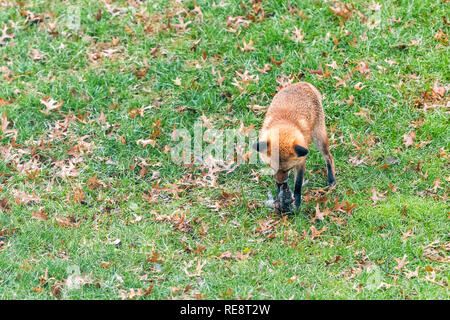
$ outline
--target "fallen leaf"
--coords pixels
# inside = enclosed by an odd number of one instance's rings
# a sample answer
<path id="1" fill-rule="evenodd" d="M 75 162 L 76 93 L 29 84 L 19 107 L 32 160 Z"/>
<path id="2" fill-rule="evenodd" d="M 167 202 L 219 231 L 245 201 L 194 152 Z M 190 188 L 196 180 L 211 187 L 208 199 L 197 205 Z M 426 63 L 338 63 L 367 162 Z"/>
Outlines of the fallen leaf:
<path id="1" fill-rule="evenodd" d="M 254 42 L 253 40 L 249 40 L 249 41 L 247 44 L 244 37 L 243 39 L 242 42 L 243 43 L 243 47 L 239 47 L 239 43 L 238 46 L 238 48 L 243 52 L 253 51 L 256 49 L 253 46 Z"/>
<path id="2" fill-rule="evenodd" d="M 403 144 L 407 147 L 413 145 L 414 140 L 416 136 L 416 135 L 415 131 L 412 131 L 412 132 L 408 134 L 404 134 L 403 136 L 404 142 Z"/>
<path id="3" fill-rule="evenodd" d="M 405 253 L 402 259 L 396 258 L 394 256 L 394 259 L 397 263 L 398 264 L 395 268 L 396 270 L 401 271 L 405 265 L 407 265 L 409 262 L 406 261 L 407 256 Z"/>
<path id="4" fill-rule="evenodd" d="M 148 145 L 152 145 L 150 146 L 155 147 L 156 143 L 156 141 L 152 139 L 140 139 L 136 141 L 136 142 L 137 145 L 141 144 L 144 148 L 145 147 Z"/>
<path id="5" fill-rule="evenodd" d="M 51 112 L 49 111 L 59 110 L 61 107 L 63 103 L 63 100 L 62 100 L 58 102 L 52 98 L 51 97 L 48 97 L 40 99 L 40 102 L 45 105 L 46 109 L 45 110 L 41 110 L 39 111 L 47 115 Z"/>
<path id="6" fill-rule="evenodd" d="M 32 214 L 32 218 L 34 218 L 36 219 L 45 221 L 49 219 L 48 218 L 47 214 L 45 210 L 40 210 L 36 212 L 33 211 Z"/>
<path id="7" fill-rule="evenodd" d="M 32 60 L 37 61 L 42 60 L 46 55 L 46 54 L 42 52 L 37 49 L 30 47 L 31 54 L 29 51 L 28 55 Z"/>

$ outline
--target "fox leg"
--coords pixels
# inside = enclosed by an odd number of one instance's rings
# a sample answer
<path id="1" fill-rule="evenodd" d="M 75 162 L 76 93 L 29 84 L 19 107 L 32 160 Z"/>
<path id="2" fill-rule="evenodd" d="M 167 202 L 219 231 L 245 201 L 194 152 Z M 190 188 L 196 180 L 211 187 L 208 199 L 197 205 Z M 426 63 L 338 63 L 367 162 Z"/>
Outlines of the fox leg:
<path id="1" fill-rule="evenodd" d="M 302 163 L 296 166 L 295 169 L 294 190 L 295 207 L 299 209 L 301 202 L 301 193 L 303 181 L 303 179 L 305 171 L 305 161 L 302 161 Z"/>
<path id="2" fill-rule="evenodd" d="M 322 122 L 314 132 L 313 135 L 313 139 L 314 143 L 321 153 L 326 163 L 327 169 L 327 180 L 328 186 L 332 186 L 332 185 L 336 184 L 334 160 L 329 149 L 329 142 L 326 130 L 325 124 Z"/>

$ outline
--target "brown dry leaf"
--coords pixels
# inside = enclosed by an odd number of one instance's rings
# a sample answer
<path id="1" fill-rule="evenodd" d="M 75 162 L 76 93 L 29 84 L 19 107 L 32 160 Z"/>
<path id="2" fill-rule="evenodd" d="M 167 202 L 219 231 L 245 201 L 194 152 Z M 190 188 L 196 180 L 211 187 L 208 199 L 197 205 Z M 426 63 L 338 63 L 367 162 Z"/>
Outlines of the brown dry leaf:
<path id="1" fill-rule="evenodd" d="M 25 204 L 29 202 L 34 202 L 39 203 L 41 200 L 39 196 L 34 194 L 28 194 L 23 191 L 17 191 L 17 190 L 12 193 L 17 204 Z"/>
<path id="2" fill-rule="evenodd" d="M 218 77 L 217 82 L 219 83 L 219 87 L 222 87 L 223 82 L 226 78 L 225 76 L 221 76 L 221 74 L 219 70 L 218 72 Z"/>
<path id="3" fill-rule="evenodd" d="M 368 77 L 371 75 L 371 72 L 369 67 L 367 63 L 365 62 L 358 62 L 358 66 L 357 66 L 356 70 L 367 78 Z"/>
<path id="4" fill-rule="evenodd" d="M 380 65 L 377 65 L 378 71 L 379 74 L 384 73 L 388 71 L 388 69 Z"/>
<path id="5" fill-rule="evenodd" d="M 315 216 L 311 215 L 310 220 L 313 224 L 317 220 L 323 221 L 325 217 L 326 216 L 331 212 L 326 207 L 324 211 L 320 211 L 319 206 L 319 205 L 317 202 L 315 209 Z"/>
<path id="6" fill-rule="evenodd" d="M 429 272 L 427 276 L 424 279 L 424 280 L 429 282 L 443 287 L 447 287 L 448 285 L 448 283 L 444 280 L 446 279 L 441 279 L 440 281 L 436 281 L 436 273 L 433 269 L 433 271 Z"/>
<path id="7" fill-rule="evenodd" d="M 282 73 L 279 78 L 276 79 L 277 84 L 279 84 L 279 85 L 276 89 L 277 91 L 288 86 L 294 82 L 294 77 L 293 79 L 292 75 L 289 76 Z"/>
<path id="8" fill-rule="evenodd" d="M 32 218 L 34 218 L 36 219 L 45 221 L 48 220 L 48 217 L 46 212 L 44 208 L 43 210 L 40 210 L 36 212 L 33 211 L 32 214 Z"/>
<path id="9" fill-rule="evenodd" d="M 398 264 L 395 268 L 396 270 L 401 271 L 405 265 L 407 265 L 409 262 L 406 261 L 407 256 L 405 253 L 402 259 L 396 258 L 394 256 L 394 259 L 397 263 Z"/>
<path id="10" fill-rule="evenodd" d="M 294 283 L 298 282 L 298 278 L 299 279 L 297 275 L 294 275 L 286 281 L 290 282 L 288 283 Z"/>
<path id="11" fill-rule="evenodd" d="M 344 102 L 348 105 L 349 105 L 349 106 L 354 104 L 355 103 L 354 100 L 354 95 L 350 95 L 348 99 L 343 99 Z"/>
<path id="12" fill-rule="evenodd" d="M 0 251 L 2 251 L 6 249 L 9 245 L 4 245 L 7 243 L 4 241 L 0 240 Z"/>
<path id="13" fill-rule="evenodd" d="M 255 231 L 260 234 L 263 235 L 271 234 L 273 232 L 275 228 L 280 222 L 279 220 L 276 220 L 269 217 L 267 220 L 257 220 L 259 227 L 255 228 Z"/>
<path id="14" fill-rule="evenodd" d="M 58 110 L 61 108 L 61 107 L 63 103 L 63 100 L 62 100 L 58 102 L 52 98 L 50 97 L 48 97 L 40 99 L 40 102 L 45 105 L 46 109 L 45 110 L 41 110 L 39 111 L 47 115 L 51 112 L 49 111 Z"/>
<path id="15" fill-rule="evenodd" d="M 339 69 L 339 68 L 335 60 L 333 60 L 331 64 L 327 64 L 325 65 L 331 68 L 336 70 Z"/>
<path id="16" fill-rule="evenodd" d="M 247 18 L 244 16 L 235 16 L 237 17 L 228 16 L 227 19 L 226 24 L 228 29 L 225 29 L 229 32 L 233 32 L 233 33 L 237 32 L 240 28 L 247 28 L 251 23 L 251 21 L 243 18 Z"/>
<path id="17" fill-rule="evenodd" d="M 242 41 L 243 45 L 242 48 L 241 46 L 240 48 L 238 43 L 238 48 L 243 52 L 253 51 L 256 49 L 253 46 L 254 42 L 253 40 L 249 40 L 249 41 L 247 44 L 244 37 Z"/>
<path id="18" fill-rule="evenodd" d="M 192 13 L 196 14 L 199 18 L 200 21 L 203 21 L 203 13 L 200 6 L 197 5 L 195 1 L 193 2 L 194 6 L 194 9 L 193 9 L 189 12 Z"/>
<path id="19" fill-rule="evenodd" d="M 252 251 L 249 251 L 245 254 L 244 254 L 239 251 L 236 251 L 234 255 L 235 259 L 241 260 L 245 260 L 248 259 L 251 252 Z"/>
<path id="20" fill-rule="evenodd" d="M 359 159 L 358 160 L 358 156 L 349 156 L 349 161 L 352 167 L 361 166 L 359 165 L 366 164 L 365 162 L 367 159 L 367 157 L 363 157 Z"/>
<path id="21" fill-rule="evenodd" d="M 150 294 L 153 288 L 154 284 L 153 284 L 147 289 L 140 289 L 134 290 L 136 289 L 131 288 L 129 292 L 128 292 L 124 290 L 120 290 L 120 294 L 119 297 L 123 300 L 131 300 L 137 297 L 144 296 L 146 296 Z"/>
<path id="22" fill-rule="evenodd" d="M 154 251 L 152 251 L 152 255 L 151 258 L 149 254 L 147 254 L 147 262 L 152 263 L 161 263 L 162 261 L 162 260 L 158 258 L 159 254 L 158 252 Z"/>
<path id="23" fill-rule="evenodd" d="M 336 76 L 333 77 L 333 78 L 338 81 L 335 85 L 336 88 L 340 86 L 347 87 L 346 80 L 345 82 L 345 77 L 342 78 L 342 79 Z"/>
<path id="24" fill-rule="evenodd" d="M 442 86 L 438 85 L 438 82 L 435 82 L 432 89 L 431 90 L 438 100 L 439 100 L 444 96 L 446 92 L 450 87 L 450 86 Z"/>
<path id="25" fill-rule="evenodd" d="M 255 114 L 259 115 L 265 113 L 266 109 L 267 111 L 268 106 L 262 106 L 255 104 L 254 105 L 250 105 L 248 106 Z"/>
<path id="26" fill-rule="evenodd" d="M 233 258 L 233 256 L 231 252 L 229 251 L 227 251 L 219 255 L 219 258 L 223 259 L 226 258 Z"/>
<path id="27" fill-rule="evenodd" d="M 332 261 L 328 261 L 326 260 L 324 261 L 326 266 L 336 264 L 342 259 L 342 257 L 338 255 L 333 259 L 329 259 Z"/>
<path id="28" fill-rule="evenodd" d="M 391 46 L 391 47 L 406 48 L 408 47 L 419 46 L 420 44 L 421 43 L 417 40 L 412 39 L 409 44 L 402 43 Z"/>
<path id="29" fill-rule="evenodd" d="M 6 113 L 3 113 L 1 126 L 2 132 L 6 133 L 7 128 L 10 122 L 7 120 L 7 116 Z"/>
<path id="30" fill-rule="evenodd" d="M 229 251 L 227 251 L 219 255 L 219 258 L 224 259 L 230 259 L 243 260 L 248 259 L 250 254 L 250 251 L 249 251 L 245 254 L 242 253 L 238 251 L 233 254 Z"/>
<path id="31" fill-rule="evenodd" d="M 145 147 L 150 144 L 153 147 L 155 147 L 156 143 L 156 141 L 152 139 L 140 139 L 136 141 L 137 146 L 138 145 L 140 144 L 144 147 Z"/>
<path id="32" fill-rule="evenodd" d="M 365 85 L 361 82 L 359 82 L 354 85 L 354 89 L 358 90 L 359 91 L 360 91 L 365 87 L 367 86 Z"/>
<path id="33" fill-rule="evenodd" d="M 448 45 L 448 34 L 444 33 L 442 29 L 440 29 L 434 36 L 435 39 L 447 45 Z"/>
<path id="34" fill-rule="evenodd" d="M 313 226 L 310 227 L 311 232 L 310 239 L 313 240 L 316 238 L 321 237 L 323 237 L 322 233 L 327 230 L 327 227 L 325 226 L 320 230 L 318 230 Z"/>
<path id="35" fill-rule="evenodd" d="M 303 43 L 304 41 L 305 34 L 303 30 L 301 28 L 299 29 L 296 27 L 295 27 L 293 32 L 293 36 L 290 38 L 297 43 Z"/>
<path id="36" fill-rule="evenodd" d="M 58 299 L 60 299 L 62 291 L 62 290 L 64 287 L 64 283 L 57 280 L 55 280 L 55 281 L 51 288 L 51 292 L 54 297 Z"/>
<path id="37" fill-rule="evenodd" d="M 9 105 L 10 104 L 14 102 L 14 100 L 7 100 L 0 97 L 0 107 L 3 106 Z"/>
<path id="38" fill-rule="evenodd" d="M 12 136 L 15 138 L 17 138 L 18 130 L 14 129 L 7 129 L 7 128 L 10 123 L 7 119 L 7 117 L 6 113 L 3 113 L 1 121 L 1 125 L 0 128 L 3 133 L 7 136 Z"/>
<path id="39" fill-rule="evenodd" d="M 446 263 L 450 263 L 450 256 L 448 256 L 448 252 L 450 251 L 450 242 L 440 244 L 439 240 L 437 240 L 433 242 L 424 247 L 423 248 L 423 257 L 429 260 L 434 261 Z"/>
<path id="40" fill-rule="evenodd" d="M 5 45 L 7 44 L 6 39 L 10 39 L 14 38 L 14 34 L 9 34 L 7 33 L 8 29 L 9 29 L 5 23 L 3 23 L 3 29 L 1 30 L 0 41 L 0 46 Z"/>
<path id="41" fill-rule="evenodd" d="M 397 64 L 397 62 L 393 60 L 385 59 L 384 61 L 391 67 L 395 64 Z"/>
<path id="42" fill-rule="evenodd" d="M 7 210 L 9 209 L 8 199 L 8 195 L 7 195 L 2 199 L 0 199 L 0 209 Z"/>
<path id="43" fill-rule="evenodd" d="M 31 52 L 28 53 L 28 55 L 32 60 L 37 61 L 42 60 L 46 55 L 46 53 L 44 53 L 38 50 L 39 49 L 35 49 L 31 47 L 29 48 Z"/>
<path id="44" fill-rule="evenodd" d="M 285 62 L 285 58 L 283 58 L 279 61 L 278 61 L 272 56 L 270 56 L 271 62 L 278 66 L 280 66 Z"/>
<path id="45" fill-rule="evenodd" d="M 178 76 L 176 79 L 172 80 L 173 81 L 175 85 L 180 86 L 181 86 L 181 80 Z"/>
<path id="46" fill-rule="evenodd" d="M 372 4 L 367 8 L 370 10 L 375 11 L 379 11 L 381 9 L 382 5 L 377 3 L 376 2 L 372 0 Z"/>
<path id="47" fill-rule="evenodd" d="M 33 287 L 32 290 L 38 293 L 40 293 L 44 290 L 40 287 Z"/>
<path id="48" fill-rule="evenodd" d="M 97 120 L 101 123 L 105 123 L 107 119 L 107 118 L 104 114 L 103 110 L 101 110 L 99 118 Z"/>
<path id="49" fill-rule="evenodd" d="M 301 18 L 306 20 L 310 20 L 310 17 L 305 15 L 303 12 L 303 10 L 300 10 L 298 14 Z"/>
<path id="50" fill-rule="evenodd" d="M 135 75 L 139 78 L 144 78 L 148 71 L 148 69 L 144 68 L 136 70 L 132 73 Z"/>
<path id="51" fill-rule="evenodd" d="M 202 115 L 197 119 L 200 119 L 202 122 L 202 126 L 203 126 L 208 129 L 213 129 L 213 125 L 212 124 L 214 120 L 211 116 L 211 118 L 209 118 L 205 115 L 204 111 L 202 111 Z"/>
<path id="52" fill-rule="evenodd" d="M 57 223 L 60 227 L 74 227 L 78 226 L 74 217 L 56 216 L 55 214 L 54 218 Z"/>
<path id="53" fill-rule="evenodd" d="M 271 71 L 271 67 L 270 64 L 264 64 L 263 68 L 255 68 L 260 72 L 266 74 L 269 72 L 267 71 Z"/>
<path id="54" fill-rule="evenodd" d="M 356 113 L 353 114 L 356 115 L 360 115 L 364 117 L 367 117 L 368 114 L 370 114 L 370 110 L 366 108 L 359 107 L 360 111 Z"/>
<path id="55" fill-rule="evenodd" d="M 378 192 L 375 188 L 372 188 L 372 196 L 370 196 L 370 199 L 374 202 L 374 206 L 377 202 L 382 201 L 386 200 L 384 195 L 388 192 L 387 191 L 383 193 Z"/>
<path id="56" fill-rule="evenodd" d="M 404 142 L 403 144 L 407 147 L 413 145 L 413 142 L 416 136 L 416 135 L 415 131 L 412 131 L 412 132 L 408 134 L 404 134 L 403 136 Z"/>
<path id="57" fill-rule="evenodd" d="M 117 58 L 117 54 L 121 52 L 121 50 L 119 49 L 108 48 L 110 49 L 105 49 L 101 51 L 101 55 L 106 58 L 110 58 L 113 59 Z M 144 69 L 143 71 L 137 71 L 133 73 L 140 78 L 141 78 L 146 75 L 147 70 Z"/>
<path id="58" fill-rule="evenodd" d="M 142 108 L 138 109 L 133 109 L 129 111 L 129 116 L 130 118 L 134 118 L 139 115 L 142 117 L 144 117 L 144 109 Z"/>
<path id="59" fill-rule="evenodd" d="M 255 82 L 257 83 L 259 80 L 259 79 L 258 75 L 250 75 L 248 70 L 246 68 L 245 71 L 242 73 L 236 70 L 235 72 L 237 76 L 239 76 L 240 79 L 242 83 L 247 84 Z"/>
<path id="60" fill-rule="evenodd" d="M 6 236 L 13 235 L 17 230 L 17 228 L 13 228 L 11 229 L 5 229 L 1 230 L 0 228 L 0 236 Z"/>
<path id="61" fill-rule="evenodd" d="M 335 2 L 335 7 L 331 7 L 331 5 L 329 8 L 334 14 L 340 17 L 345 21 L 351 18 L 353 10 L 354 10 L 353 4 L 351 4 L 352 8 L 351 8 L 346 4 L 342 4 L 344 3 L 337 2 L 336 4 Z"/>
<path id="62" fill-rule="evenodd" d="M 179 23 L 177 24 L 171 24 L 178 32 L 183 33 L 184 33 L 190 30 L 190 29 L 186 27 L 193 22 L 191 21 L 187 21 L 186 23 L 184 22 L 182 17 L 180 15 L 178 18 Z"/>
<path id="63" fill-rule="evenodd" d="M 246 89 L 249 84 L 253 82 L 258 82 L 260 78 L 256 75 L 252 75 L 248 74 L 248 70 L 247 69 L 242 73 L 238 71 L 235 71 L 237 75 L 240 79 L 236 77 L 233 78 L 233 82 L 231 84 L 236 87 L 237 87 L 241 95 L 247 92 Z"/>
<path id="64" fill-rule="evenodd" d="M 150 54 L 150 55 L 155 58 L 156 58 L 156 57 L 158 53 L 159 51 L 160 53 L 161 46 L 159 43 L 156 47 L 152 48 L 151 47 Z M 190 49 L 193 50 L 193 48 Z"/>
<path id="65" fill-rule="evenodd" d="M 102 12 L 101 8 L 98 8 L 98 9 L 97 13 L 93 15 L 96 21 L 100 21 L 102 18 Z"/>
<path id="66" fill-rule="evenodd" d="M 413 237 L 414 235 L 412 234 L 412 230 L 410 229 L 406 232 L 402 232 L 402 239 L 403 243 L 406 243 L 406 241 L 409 237 Z"/>
<path id="67" fill-rule="evenodd" d="M 432 189 L 434 193 L 436 193 L 438 189 L 443 189 L 443 187 L 440 187 L 440 185 L 441 181 L 439 177 L 433 182 L 433 187 Z"/>
<path id="68" fill-rule="evenodd" d="M 318 68 L 319 69 L 315 70 L 308 68 L 306 68 L 304 69 L 313 74 L 315 74 L 322 77 L 326 77 L 325 74 L 325 73 L 329 73 L 330 72 L 325 72 L 323 71 L 321 63 L 319 62 Z M 328 75 L 329 77 L 329 74 Z"/>
<path id="69" fill-rule="evenodd" d="M 76 168 L 73 160 L 69 159 L 66 165 L 66 161 L 62 160 L 55 163 L 55 167 L 59 167 L 61 169 L 60 170 L 57 175 L 65 179 L 69 177 L 75 177 L 79 176 L 80 172 Z"/>
<path id="70" fill-rule="evenodd" d="M 418 275 L 419 267 L 417 267 L 415 271 L 411 271 L 407 269 L 404 272 L 405 277 L 408 279 L 410 279 L 414 277 L 418 277 Z"/>
<path id="71" fill-rule="evenodd" d="M 202 272 L 202 268 L 204 267 L 207 262 L 208 261 L 201 262 L 201 259 L 197 258 L 199 257 L 196 257 L 188 263 L 187 264 L 184 260 L 183 262 L 185 266 L 183 269 L 183 270 L 189 278 L 190 277 L 200 277 Z M 196 269 L 192 271 L 190 271 L 188 270 L 192 268 L 193 267 Z M 197 265 L 195 266 L 194 267 L 194 262 L 197 261 Z"/>

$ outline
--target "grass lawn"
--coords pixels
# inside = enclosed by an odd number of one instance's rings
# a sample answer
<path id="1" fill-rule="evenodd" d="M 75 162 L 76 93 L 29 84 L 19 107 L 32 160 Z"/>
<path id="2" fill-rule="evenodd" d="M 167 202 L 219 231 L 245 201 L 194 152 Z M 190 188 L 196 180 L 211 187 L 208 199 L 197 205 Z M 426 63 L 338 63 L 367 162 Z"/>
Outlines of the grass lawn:
<path id="1" fill-rule="evenodd" d="M 0 1 L 0 299 L 449 299 L 449 209 L 448 205 L 449 167 L 449 22 L 450 2 L 441 0 L 352 1 L 272 1 L 206 0 L 186 1 L 70 1 Z M 325 161 L 313 145 L 308 156 L 301 211 L 285 218 L 264 205 L 268 190 L 275 190 L 273 179 L 260 164 L 242 164 L 230 171 L 225 166 L 181 165 L 172 160 L 174 128 L 185 128 L 192 134 L 199 120 L 205 129 L 258 130 L 273 96 L 283 86 L 300 81 L 309 81 L 323 93 L 328 133 L 337 171 L 337 187 L 326 189 Z"/>

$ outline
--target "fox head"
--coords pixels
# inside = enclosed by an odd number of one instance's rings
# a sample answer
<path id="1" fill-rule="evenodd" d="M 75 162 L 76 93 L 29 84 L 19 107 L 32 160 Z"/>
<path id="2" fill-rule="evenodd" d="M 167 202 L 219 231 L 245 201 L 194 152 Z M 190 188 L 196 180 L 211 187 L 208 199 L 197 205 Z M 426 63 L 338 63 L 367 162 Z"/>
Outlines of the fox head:
<path id="1" fill-rule="evenodd" d="M 288 178 L 289 171 L 297 165 L 304 161 L 304 157 L 308 154 L 308 150 L 305 146 L 306 144 L 303 135 L 299 132 L 301 131 L 288 127 L 289 128 L 282 127 L 265 130 L 260 137 L 260 140 L 253 145 L 254 149 L 261 153 L 262 159 L 273 169 L 275 181 L 280 184 L 286 182 Z"/>

